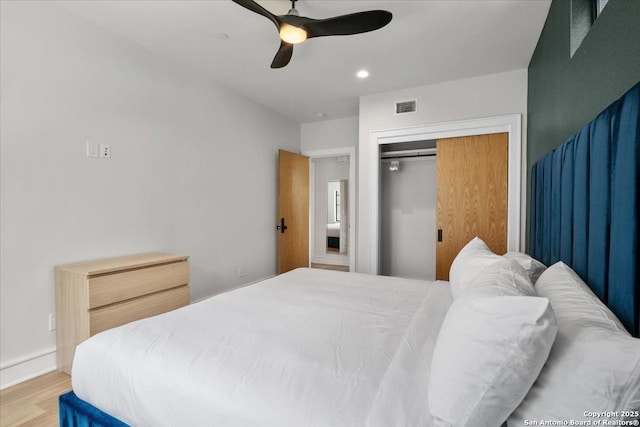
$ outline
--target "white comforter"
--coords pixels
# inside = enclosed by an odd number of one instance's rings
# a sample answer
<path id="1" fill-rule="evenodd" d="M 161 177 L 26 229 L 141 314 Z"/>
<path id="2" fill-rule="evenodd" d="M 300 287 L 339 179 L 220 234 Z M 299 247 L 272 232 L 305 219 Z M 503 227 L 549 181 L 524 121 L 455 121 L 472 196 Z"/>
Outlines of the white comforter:
<path id="1" fill-rule="evenodd" d="M 175 311 L 103 332 L 80 344 L 76 351 L 72 374 L 73 389 L 79 397 L 130 425 L 139 426 L 279 426 L 429 426 L 433 424 L 426 403 L 431 356 L 443 318 L 452 300 L 448 282 L 429 282 L 320 270 L 299 269 L 266 281 L 217 296 Z"/>

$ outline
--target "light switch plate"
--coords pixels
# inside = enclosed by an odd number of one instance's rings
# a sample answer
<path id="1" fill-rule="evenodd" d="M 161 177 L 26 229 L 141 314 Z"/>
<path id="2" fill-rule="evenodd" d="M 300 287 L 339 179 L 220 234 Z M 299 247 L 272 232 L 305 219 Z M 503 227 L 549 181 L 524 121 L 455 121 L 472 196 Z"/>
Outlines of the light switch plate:
<path id="1" fill-rule="evenodd" d="M 99 145 L 97 142 L 91 141 L 86 141 L 86 153 L 87 157 L 99 158 Z"/>

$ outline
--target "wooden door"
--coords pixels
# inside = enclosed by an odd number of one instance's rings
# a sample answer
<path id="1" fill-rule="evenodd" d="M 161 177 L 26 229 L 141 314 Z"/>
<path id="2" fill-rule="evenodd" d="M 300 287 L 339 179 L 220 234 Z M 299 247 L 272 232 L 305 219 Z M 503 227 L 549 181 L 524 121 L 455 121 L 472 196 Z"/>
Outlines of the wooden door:
<path id="1" fill-rule="evenodd" d="M 278 270 L 279 274 L 301 267 L 309 267 L 309 158 L 304 156 L 279 149 L 278 226 Z"/>
<path id="2" fill-rule="evenodd" d="M 438 233 L 436 248 L 436 280 L 448 280 L 451 263 L 462 247 L 470 240 L 476 236 L 480 237 L 495 253 L 502 254 L 506 252 L 507 238 L 508 160 L 508 133 L 493 134 L 443 139 L 437 141 L 437 207 L 436 218 Z"/>

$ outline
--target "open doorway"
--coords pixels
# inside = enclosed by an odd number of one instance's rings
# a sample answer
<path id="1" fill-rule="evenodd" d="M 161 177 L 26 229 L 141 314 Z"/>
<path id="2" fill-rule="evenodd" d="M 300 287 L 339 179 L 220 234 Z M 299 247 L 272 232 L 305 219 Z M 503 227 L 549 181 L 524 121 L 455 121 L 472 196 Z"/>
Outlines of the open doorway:
<path id="1" fill-rule="evenodd" d="M 314 267 L 346 271 L 355 271 L 355 196 L 355 147 L 343 148 L 302 152 L 310 158 L 309 181 L 310 193 L 309 206 L 309 243 L 310 264 Z"/>

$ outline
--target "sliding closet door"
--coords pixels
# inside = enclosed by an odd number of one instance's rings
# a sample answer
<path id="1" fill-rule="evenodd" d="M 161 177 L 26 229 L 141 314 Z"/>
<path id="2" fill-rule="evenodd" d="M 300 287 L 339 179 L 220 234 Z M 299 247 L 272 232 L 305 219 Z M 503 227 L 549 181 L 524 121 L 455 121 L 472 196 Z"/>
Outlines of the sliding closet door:
<path id="1" fill-rule="evenodd" d="M 461 248 L 473 237 L 480 236 L 495 253 L 502 254 L 506 252 L 507 240 L 508 133 L 493 134 L 443 139 L 437 141 L 437 218 L 438 240 L 436 246 L 436 280 L 448 280 L 451 263 Z"/>

